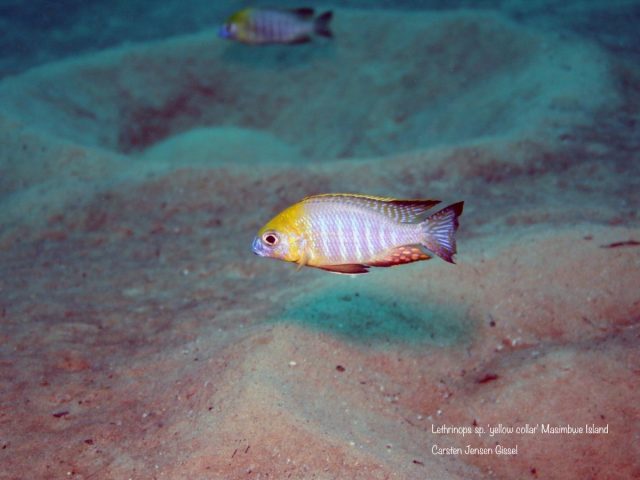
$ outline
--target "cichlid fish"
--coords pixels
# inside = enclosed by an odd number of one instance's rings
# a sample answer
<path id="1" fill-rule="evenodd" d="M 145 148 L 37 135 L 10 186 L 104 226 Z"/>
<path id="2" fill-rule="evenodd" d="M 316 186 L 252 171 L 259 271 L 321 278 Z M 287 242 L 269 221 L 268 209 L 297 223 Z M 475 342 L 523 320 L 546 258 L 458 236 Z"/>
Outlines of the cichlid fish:
<path id="1" fill-rule="evenodd" d="M 458 217 L 462 214 L 464 202 L 459 202 L 430 214 L 431 209 L 441 201 L 435 200 L 407 200 L 352 194 L 322 194 L 308 197 L 282 211 L 260 229 L 252 244 L 253 252 L 260 256 L 273 258 L 343 274 L 360 274 L 368 272 L 369 267 L 387 267 L 429 259 L 436 255 L 451 263 L 456 252 L 455 234 L 458 227 Z"/>
<path id="2" fill-rule="evenodd" d="M 233 14 L 219 30 L 220 37 L 252 45 L 275 44 L 292 44 L 309 42 L 314 34 L 332 38 L 332 33 L 329 26 L 333 13 L 328 11 L 315 18 L 315 10 L 311 8 L 302 8 L 289 10 L 281 9 L 246 8 Z"/>

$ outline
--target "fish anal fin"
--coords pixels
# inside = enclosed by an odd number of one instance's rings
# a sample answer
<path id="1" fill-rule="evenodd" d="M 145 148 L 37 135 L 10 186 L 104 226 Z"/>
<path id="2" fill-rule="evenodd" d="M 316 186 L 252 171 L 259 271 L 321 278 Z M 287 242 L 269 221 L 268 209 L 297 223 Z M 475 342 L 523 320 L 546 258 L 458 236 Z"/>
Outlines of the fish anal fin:
<path id="1" fill-rule="evenodd" d="M 299 8 L 289 9 L 288 11 L 302 19 L 308 19 L 314 16 L 315 12 L 314 8 L 302 7 L 304 8 Z"/>
<path id="2" fill-rule="evenodd" d="M 373 261 L 366 263 L 373 267 L 388 267 L 425 260 L 429 260 L 433 257 L 425 252 L 421 246 L 417 245 L 405 245 L 390 249 Z"/>
<path id="3" fill-rule="evenodd" d="M 361 264 L 340 264 L 336 265 L 325 265 L 319 266 L 317 267 L 327 271 L 342 274 L 361 274 L 368 273 L 368 266 Z"/>

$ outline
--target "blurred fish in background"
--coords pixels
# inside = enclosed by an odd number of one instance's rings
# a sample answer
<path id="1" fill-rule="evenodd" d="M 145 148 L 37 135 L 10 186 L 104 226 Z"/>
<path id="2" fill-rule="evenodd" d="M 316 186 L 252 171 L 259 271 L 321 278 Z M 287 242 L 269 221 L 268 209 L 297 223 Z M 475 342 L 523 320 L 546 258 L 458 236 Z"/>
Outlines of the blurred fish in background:
<path id="1" fill-rule="evenodd" d="M 246 8 L 233 14 L 219 30 L 219 37 L 251 45 L 280 44 L 297 44 L 309 42 L 315 34 L 329 38 L 333 36 L 329 25 L 333 16 L 332 12 L 328 11 L 316 17 L 314 8 L 282 9 Z"/>

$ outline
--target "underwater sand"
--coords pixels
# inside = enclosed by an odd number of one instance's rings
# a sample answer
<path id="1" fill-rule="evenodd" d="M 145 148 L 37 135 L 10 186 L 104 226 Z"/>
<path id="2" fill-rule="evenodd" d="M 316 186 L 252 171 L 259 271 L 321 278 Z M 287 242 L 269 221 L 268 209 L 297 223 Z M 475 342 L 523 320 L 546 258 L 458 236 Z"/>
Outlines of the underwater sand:
<path id="1" fill-rule="evenodd" d="M 0 479 L 544 479 L 640 479 L 640 292 L 639 161 L 640 71 L 637 61 L 587 37 L 552 31 L 553 18 L 528 27 L 494 11 L 403 12 L 337 9 L 334 40 L 295 47 L 249 48 L 216 40 L 211 31 L 141 43 L 43 65 L 0 81 Z M 464 202 L 456 266 L 437 259 L 351 278 L 259 258 L 249 250 L 254 233 L 276 212 L 307 195 L 341 191 Z M 544 426 L 606 427 L 606 433 L 542 433 Z M 467 447 L 494 449 L 490 454 L 437 454 L 438 448 Z M 520 427 L 537 426 L 536 432 L 488 434 L 489 427 Z M 442 426 L 473 428 L 475 434 L 439 433 Z M 515 455 L 496 455 L 496 445 L 518 448 Z"/>

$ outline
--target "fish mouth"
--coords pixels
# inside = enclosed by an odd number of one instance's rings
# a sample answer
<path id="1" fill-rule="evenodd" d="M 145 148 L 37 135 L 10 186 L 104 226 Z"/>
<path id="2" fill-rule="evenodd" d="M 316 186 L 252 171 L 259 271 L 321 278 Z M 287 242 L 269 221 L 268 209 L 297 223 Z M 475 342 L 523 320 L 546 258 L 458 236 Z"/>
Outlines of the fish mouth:
<path id="1" fill-rule="evenodd" d="M 220 38 L 227 39 L 231 39 L 232 37 L 232 33 L 230 27 L 229 29 L 229 25 L 225 24 L 220 27 L 218 31 L 218 37 Z"/>
<path id="2" fill-rule="evenodd" d="M 260 239 L 257 237 L 255 237 L 252 243 L 252 250 L 254 254 L 260 256 L 264 256 L 264 253 Z"/>

